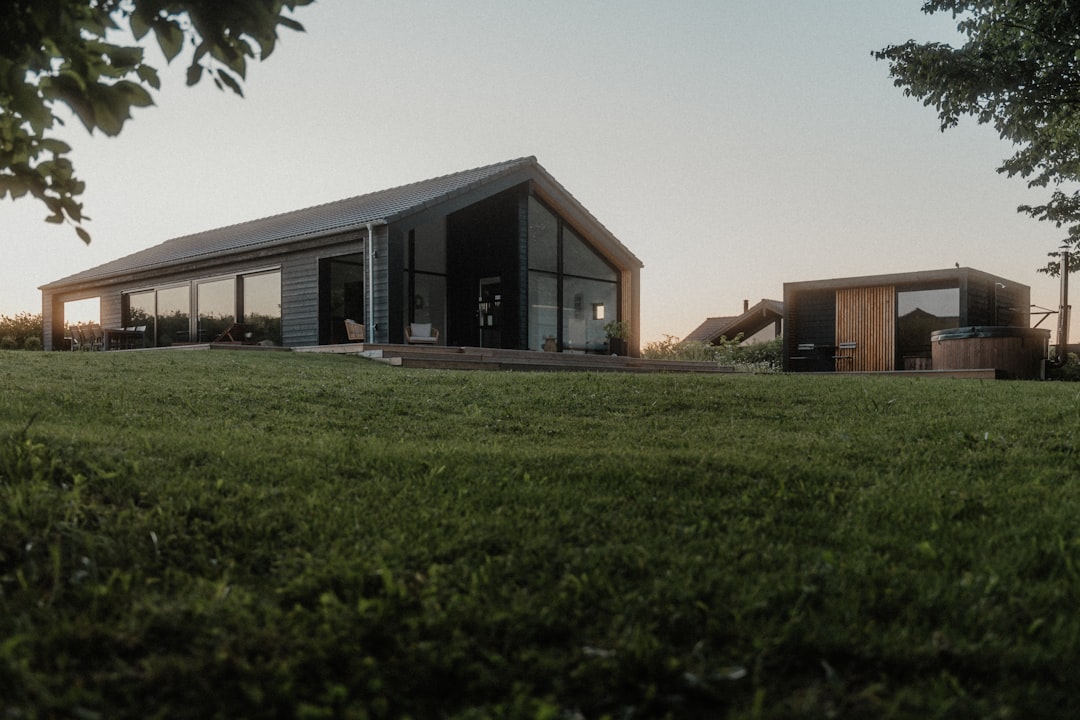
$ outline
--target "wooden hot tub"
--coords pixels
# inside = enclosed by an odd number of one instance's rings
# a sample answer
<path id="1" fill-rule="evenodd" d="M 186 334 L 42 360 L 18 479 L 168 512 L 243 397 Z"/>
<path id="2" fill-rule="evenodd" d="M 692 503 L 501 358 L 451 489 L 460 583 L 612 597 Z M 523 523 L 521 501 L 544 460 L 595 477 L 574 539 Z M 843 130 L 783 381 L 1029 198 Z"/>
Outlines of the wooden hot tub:
<path id="1" fill-rule="evenodd" d="M 971 326 L 939 330 L 931 333 L 932 357 L 932 367 L 936 370 L 984 369 L 991 368 L 1001 371 L 1007 377 L 1018 379 L 1041 379 L 1044 375 L 1044 362 L 1048 355 L 1050 331 L 1036 328 L 997 326 Z"/>

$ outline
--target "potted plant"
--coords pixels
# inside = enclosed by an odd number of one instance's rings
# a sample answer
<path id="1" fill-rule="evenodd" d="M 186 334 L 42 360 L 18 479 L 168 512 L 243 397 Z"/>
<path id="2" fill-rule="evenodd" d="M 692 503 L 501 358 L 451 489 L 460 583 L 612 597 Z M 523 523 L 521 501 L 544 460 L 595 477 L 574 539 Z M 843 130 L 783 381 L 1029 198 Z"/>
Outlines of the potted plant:
<path id="1" fill-rule="evenodd" d="M 622 321 L 613 321 L 604 325 L 604 330 L 608 340 L 608 346 L 611 353 L 615 355 L 626 355 L 626 339 L 628 338 L 630 331 L 629 323 Z"/>

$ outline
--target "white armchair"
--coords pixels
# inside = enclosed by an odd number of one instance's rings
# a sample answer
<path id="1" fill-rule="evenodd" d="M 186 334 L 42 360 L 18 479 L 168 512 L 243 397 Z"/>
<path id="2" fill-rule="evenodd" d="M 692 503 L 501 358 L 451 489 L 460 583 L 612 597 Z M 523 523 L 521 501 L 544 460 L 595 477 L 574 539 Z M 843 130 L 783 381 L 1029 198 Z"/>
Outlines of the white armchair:
<path id="1" fill-rule="evenodd" d="M 439 336 L 439 330 L 428 323 L 411 323 L 405 327 L 405 339 L 408 344 L 437 344 Z"/>

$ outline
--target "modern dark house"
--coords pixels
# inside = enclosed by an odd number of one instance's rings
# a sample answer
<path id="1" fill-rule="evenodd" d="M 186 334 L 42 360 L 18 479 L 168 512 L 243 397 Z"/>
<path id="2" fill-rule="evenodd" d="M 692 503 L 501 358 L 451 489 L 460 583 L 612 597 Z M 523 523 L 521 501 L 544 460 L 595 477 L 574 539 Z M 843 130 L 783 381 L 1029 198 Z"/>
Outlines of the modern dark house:
<path id="1" fill-rule="evenodd" d="M 784 369 L 790 371 L 884 371 L 933 369 L 931 333 L 952 328 L 989 327 L 1028 329 L 1030 322 L 1030 287 L 971 268 L 957 267 L 952 269 L 788 283 L 784 283 L 784 310 L 785 314 Z"/>
<path id="2" fill-rule="evenodd" d="M 61 348 L 65 335 L 64 303 L 96 297 L 100 302 L 101 324 L 108 328 L 145 328 L 144 345 L 159 346 L 213 341 L 238 323 L 243 325 L 245 341 L 294 347 L 347 342 L 345 319 L 364 325 L 368 343 L 403 343 L 410 323 L 429 324 L 439 331 L 437 343 L 444 345 L 580 352 L 608 352 L 604 325 L 620 320 L 629 328 L 628 349 L 636 356 L 639 345 L 639 286 L 642 263 L 531 156 L 175 239 L 42 286 L 46 350 Z"/>

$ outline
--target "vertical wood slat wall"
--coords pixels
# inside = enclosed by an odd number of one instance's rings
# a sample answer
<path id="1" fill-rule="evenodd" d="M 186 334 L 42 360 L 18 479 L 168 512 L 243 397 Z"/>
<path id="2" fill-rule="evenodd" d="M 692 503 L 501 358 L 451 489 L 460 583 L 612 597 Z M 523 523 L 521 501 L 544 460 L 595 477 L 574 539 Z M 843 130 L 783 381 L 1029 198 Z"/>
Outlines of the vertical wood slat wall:
<path id="1" fill-rule="evenodd" d="M 837 370 L 866 371 L 890 371 L 895 369 L 895 324 L 896 312 L 895 303 L 896 293 L 894 285 L 877 287 L 841 289 L 836 291 L 836 344 L 855 342 L 856 346 L 850 367 L 839 366 Z"/>

